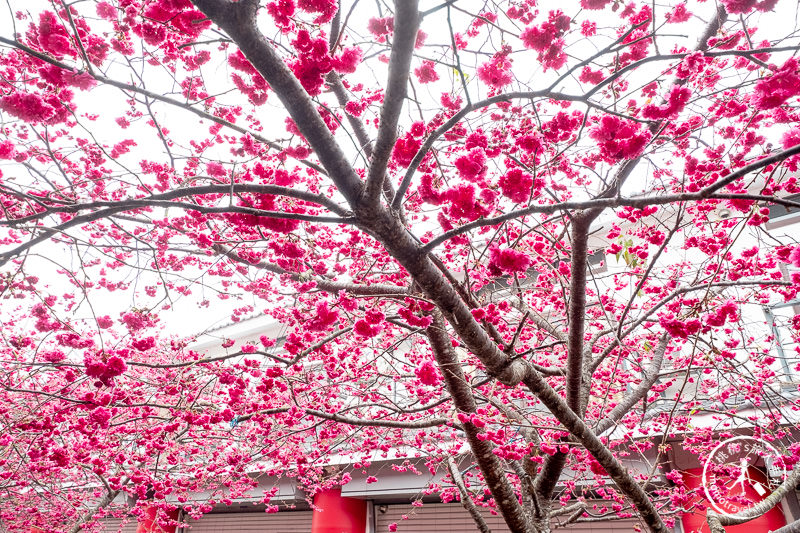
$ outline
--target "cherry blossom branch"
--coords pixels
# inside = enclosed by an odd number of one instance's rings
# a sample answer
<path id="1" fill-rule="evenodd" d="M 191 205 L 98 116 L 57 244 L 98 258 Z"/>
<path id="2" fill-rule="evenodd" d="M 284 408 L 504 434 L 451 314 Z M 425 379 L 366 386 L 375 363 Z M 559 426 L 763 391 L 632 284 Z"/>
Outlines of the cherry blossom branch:
<path id="1" fill-rule="evenodd" d="M 644 21 L 633 25 L 609 44 L 588 58 L 577 63 L 561 75 L 551 84 L 549 88 L 553 89 L 558 86 L 566 79 L 573 74 L 579 69 L 590 64 L 597 59 L 610 52 L 618 52 L 620 48 L 615 49 L 614 47 L 620 44 L 632 34 L 636 30 L 648 24 L 648 21 Z"/>
<path id="2" fill-rule="evenodd" d="M 311 215 L 275 212 L 235 206 L 224 208 L 201 207 L 196 204 L 190 204 L 179 202 L 147 202 L 148 205 L 136 205 L 137 201 L 129 201 L 128 204 L 100 210 L 88 214 L 76 216 L 68 221 L 53 227 L 36 227 L 42 234 L 6 252 L 0 254 L 0 267 L 23 252 L 51 238 L 58 233 L 65 233 L 67 229 L 97 220 L 110 217 L 118 213 L 128 211 L 140 209 L 144 207 L 178 207 L 203 213 L 223 214 L 228 213 L 237 213 L 281 219 L 290 219 L 321 223 L 350 224 L 354 223 L 354 219 L 331 217 L 318 217 Z M 0 226 L 6 225 L 15 226 L 18 222 L 0 222 Z"/>
<path id="3" fill-rule="evenodd" d="M 286 270 L 277 265 L 263 261 L 256 263 L 241 258 L 232 250 L 221 245 L 217 244 L 211 247 L 218 253 L 224 255 L 237 262 L 265 270 L 281 276 L 288 276 L 295 282 L 314 282 L 317 288 L 323 291 L 335 294 L 342 291 L 355 295 L 364 296 L 406 296 L 408 291 L 406 287 L 384 284 L 377 284 L 361 285 L 351 282 L 340 282 L 318 277 L 308 273 L 299 273 Z"/>
<path id="4" fill-rule="evenodd" d="M 466 78 L 461 63 L 460 55 L 456 41 L 453 28 L 450 4 L 447 4 L 447 20 L 449 32 L 451 47 L 455 61 L 455 69 L 459 76 L 463 92 L 468 104 L 471 105 L 471 98 L 470 96 Z"/>
<path id="5" fill-rule="evenodd" d="M 546 332 L 557 340 L 566 344 L 567 340 L 567 337 L 562 330 L 558 329 L 555 325 L 541 316 L 538 312 L 531 310 L 527 304 L 523 301 L 520 301 L 518 307 L 522 311 L 528 316 L 528 319 L 540 329 Z"/>
<path id="6" fill-rule="evenodd" d="M 313 417 L 358 427 L 384 427 L 404 429 L 422 429 L 446 425 L 452 422 L 448 419 L 443 417 L 425 418 L 417 420 L 408 421 L 381 419 L 372 419 L 351 417 L 337 413 L 330 413 L 316 409 L 306 408 L 302 410 L 308 415 Z M 238 422 L 245 422 L 258 415 L 278 414 L 288 412 L 291 408 L 287 406 L 262 410 L 252 413 L 243 415 L 238 417 Z"/>
<path id="7" fill-rule="evenodd" d="M 684 287 L 675 289 L 668 295 L 663 298 L 635 320 L 620 334 L 615 336 L 601 354 L 598 355 L 594 363 L 595 368 L 620 344 L 622 340 L 651 318 L 656 312 L 675 298 L 682 295 L 697 291 L 707 290 L 711 288 L 724 288 L 754 286 L 791 286 L 791 282 L 779 280 L 758 280 L 748 279 L 743 280 L 703 283 L 697 285 Z M 612 329 L 605 332 L 610 334 Z"/>
<path id="8" fill-rule="evenodd" d="M 72 31 L 72 38 L 79 49 L 87 71 L 91 74 L 93 71 L 92 65 L 80 36 L 78 29 L 75 24 L 70 8 L 64 0 L 61 0 L 60 2 L 68 21 L 70 27 Z"/>
<path id="9" fill-rule="evenodd" d="M 625 307 L 620 315 L 617 331 L 617 337 L 621 336 L 623 326 L 628 313 L 633 305 L 635 296 L 639 292 L 650 277 L 650 274 L 655 267 L 655 265 L 674 235 L 680 227 L 682 220 L 682 215 L 680 209 L 675 218 L 675 222 L 662 243 L 650 260 L 646 270 L 641 277 L 633 291 L 631 296 L 628 300 Z"/>
<path id="10" fill-rule="evenodd" d="M 359 144 L 359 148 L 364 151 L 367 160 L 371 159 L 373 151 L 372 143 L 362 122 L 357 118 L 345 110 L 345 115 L 352 129 Z M 345 88 L 340 77 L 336 71 L 330 71 L 326 77 L 326 81 L 337 99 L 339 104 L 343 109 L 349 101 Z"/>
<path id="11" fill-rule="evenodd" d="M 342 224 L 355 224 L 356 220 L 351 217 L 340 217 L 312 215 L 301 213 L 296 213 L 266 210 L 244 206 L 225 206 L 219 207 L 207 206 L 186 202 L 162 201 L 134 201 L 127 202 L 124 211 L 138 210 L 151 207 L 172 208 L 181 208 L 187 211 L 194 211 L 206 214 L 245 214 L 260 217 L 302 221 L 319 223 Z M 0 221 L 0 225 L 17 225 L 17 221 L 6 222 Z"/>
<path id="12" fill-rule="evenodd" d="M 653 533 L 668 533 L 669 531 L 660 516 L 659 512 L 642 487 L 619 462 L 612 453 L 578 415 L 567 406 L 559 394 L 537 373 L 531 372 L 523 379 L 524 384 L 537 396 L 548 409 L 581 444 L 586 448 L 603 467 L 616 484 L 618 489 L 628 496 L 639 512 L 642 519 Z"/>
<path id="13" fill-rule="evenodd" d="M 542 508 L 541 501 L 550 501 L 549 497 L 543 500 L 539 491 L 536 487 L 538 465 L 531 458 L 532 453 L 528 453 L 519 461 L 514 462 L 520 464 L 517 474 L 524 488 L 523 499 L 529 499 L 533 508 L 534 520 L 550 519 Z M 542 442 L 535 429 L 525 417 L 510 405 L 506 404 L 491 396 L 485 396 L 487 401 L 511 421 L 518 426 L 518 431 L 527 442 L 538 445 Z"/>
<path id="14" fill-rule="evenodd" d="M 270 85 L 319 159 L 340 192 L 352 207 L 357 205 L 363 188 L 363 184 L 317 110 L 308 94 L 280 56 L 259 30 L 257 24 L 258 0 L 244 0 L 237 2 L 226 0 L 193 0 L 194 5 L 231 37 L 248 60 Z"/>
<path id="15" fill-rule="evenodd" d="M 236 357 L 244 355 L 244 352 L 239 352 L 215 357 L 199 359 L 191 361 L 186 361 L 178 363 L 148 363 L 146 362 L 127 360 L 127 366 L 150 368 L 168 369 L 169 368 L 182 368 L 212 363 L 227 360 Z"/>
<path id="16" fill-rule="evenodd" d="M 248 421 L 254 417 L 259 416 L 275 414 L 287 413 L 291 409 L 288 407 L 279 407 L 275 408 L 263 409 L 256 412 L 242 415 L 237 418 L 237 423 L 242 423 Z"/>
<path id="17" fill-rule="evenodd" d="M 660 376 L 660 372 L 665 354 L 668 346 L 669 336 L 664 333 L 653 352 L 653 357 L 645 372 L 641 381 L 637 387 L 629 393 L 602 419 L 596 424 L 595 431 L 599 436 L 620 420 L 640 401 L 651 391 L 653 386 Z"/>
<path id="18" fill-rule="evenodd" d="M 445 396 L 435 401 L 416 407 L 403 407 L 393 403 L 393 405 L 381 404 L 365 404 L 364 407 L 368 407 L 372 406 L 402 414 L 410 414 L 428 411 L 450 401 L 449 397 Z M 476 385 L 472 386 L 474 387 L 483 385 L 492 380 L 486 380 Z"/>
<path id="19" fill-rule="evenodd" d="M 466 116 L 470 113 L 496 103 L 509 101 L 515 99 L 526 99 L 541 97 L 547 97 L 558 100 L 573 101 L 583 101 L 582 97 L 576 97 L 548 90 L 540 91 L 510 92 L 501 94 L 467 105 L 455 114 L 442 125 L 427 136 L 410 163 L 402 181 L 398 188 L 391 206 L 393 210 L 398 210 L 410 185 L 417 168 L 433 145 L 436 140 L 451 129 Z"/>
<path id="20" fill-rule="evenodd" d="M 462 505 L 470 515 L 477 526 L 478 530 L 482 533 L 491 533 L 490 529 L 471 497 L 465 485 L 464 480 L 453 457 L 448 457 L 446 461 L 450 476 L 459 493 Z"/>
<path id="21" fill-rule="evenodd" d="M 263 194 L 288 197 L 316 204 L 327 208 L 334 213 L 344 217 L 350 215 L 347 211 L 325 196 L 282 186 L 247 183 L 233 184 L 181 187 L 168 192 L 141 197 L 109 201 L 98 201 L 79 203 L 60 204 L 60 207 L 46 207 L 44 211 L 29 216 L 16 219 L 8 219 L 0 223 L 5 225 L 28 222 L 57 213 L 73 213 L 86 210 L 113 207 L 121 205 L 138 205 L 134 209 L 156 205 L 163 206 L 163 202 L 180 198 L 189 198 L 207 195 L 219 195 L 230 196 L 234 194 L 246 193 Z M 173 205 L 193 205 L 198 208 L 204 207 L 198 204 L 182 204 L 174 203 Z M 15 192 L 14 196 L 30 197 L 20 192 Z M 45 202 L 45 198 L 36 198 L 40 204 Z M 12 189 L 3 188 L 5 192 L 11 193 Z"/>
<path id="22" fill-rule="evenodd" d="M 736 193 L 714 193 L 708 198 L 713 199 L 744 200 L 749 200 L 788 207 L 791 208 L 800 208 L 800 202 L 786 198 L 783 198 L 758 194 Z"/>
<path id="23" fill-rule="evenodd" d="M 276 151 L 283 151 L 284 147 L 277 143 L 266 138 L 255 132 L 195 107 L 189 104 L 131 84 L 112 79 L 94 72 L 87 72 L 93 79 L 99 83 L 139 94 L 151 99 L 188 111 L 199 117 L 221 125 L 244 135 L 248 135 L 259 142 Z M 39 52 L 15 40 L 0 37 L 0 42 L 9 46 L 25 52 L 30 55 L 49 64 L 70 72 L 76 72 L 79 70 L 69 65 L 54 59 L 47 55 Z M 302 164 L 317 171 L 324 175 L 328 175 L 323 167 L 307 159 L 298 159 Z"/>
<path id="24" fill-rule="evenodd" d="M 637 68 L 642 65 L 656 61 L 667 61 L 672 60 L 683 59 L 695 52 L 687 52 L 689 53 L 669 54 L 663 54 L 644 58 L 627 65 L 616 71 L 603 80 L 584 95 L 587 98 L 592 96 L 605 86 L 614 81 L 626 73 Z M 703 55 L 709 57 L 725 57 L 729 56 L 750 57 L 760 54 L 767 54 L 779 52 L 797 52 L 797 46 L 785 46 L 783 47 L 769 47 L 747 50 L 705 51 Z"/>
<path id="25" fill-rule="evenodd" d="M 95 505 L 92 509 L 82 516 L 72 527 L 69 531 L 69 533 L 78 533 L 84 529 L 82 526 L 91 520 L 94 515 L 112 503 L 115 498 L 122 492 L 121 488 L 106 493 Z M 123 487 L 130 483 L 130 479 L 126 475 L 120 483 L 121 487 Z"/>
<path id="26" fill-rule="evenodd" d="M 286 360 L 286 365 L 294 365 L 315 351 L 321 348 L 330 342 L 343 335 L 352 331 L 354 326 L 347 326 L 336 330 L 317 342 L 305 349 L 299 352 L 295 357 L 290 360 Z"/>
<path id="27" fill-rule="evenodd" d="M 713 184 L 706 187 L 697 192 L 672 194 L 654 197 L 623 198 L 625 197 L 599 198 L 582 201 L 569 201 L 546 205 L 536 205 L 488 218 L 480 218 L 448 231 L 424 245 L 421 250 L 428 253 L 443 243 L 452 238 L 477 228 L 495 225 L 532 214 L 551 214 L 559 211 L 563 212 L 601 208 L 610 208 L 627 206 L 640 208 L 655 205 L 662 205 L 711 199 L 718 197 L 723 199 L 727 197 L 715 194 L 717 190 L 750 173 L 761 169 L 769 165 L 781 162 L 794 155 L 800 154 L 800 144 L 763 158 L 738 169 Z M 760 197 L 767 200 L 786 204 L 786 200 L 768 197 Z M 730 197 L 734 198 L 739 196 L 731 194 Z"/>
<path id="28" fill-rule="evenodd" d="M 716 17 L 707 24 L 693 52 L 673 55 L 678 57 L 669 57 L 669 55 L 664 55 L 658 54 L 651 57 L 658 58 L 665 58 L 662 60 L 677 59 L 682 59 L 698 51 L 706 53 L 708 46 L 708 40 L 712 37 L 717 34 L 720 29 L 727 19 L 728 15 L 724 5 L 719 5 L 716 12 Z M 602 81 L 585 95 L 590 97 L 599 90 L 614 81 L 627 71 L 635 69 L 639 65 L 640 61 L 636 61 L 620 69 L 616 70 L 612 75 Z M 646 62 L 650 58 L 646 58 L 642 63 Z M 652 39 L 655 41 L 655 34 Z"/>
<path id="29" fill-rule="evenodd" d="M 512 487 L 505 475 L 504 469 L 498 457 L 493 452 L 491 441 L 478 438 L 480 431 L 471 420 L 465 420 L 462 425 L 471 449 L 499 509 L 510 529 L 519 532 L 530 532 L 532 529 Z M 465 377 L 457 354 L 453 348 L 441 313 L 435 308 L 431 314 L 432 322 L 427 329 L 427 334 L 434 357 L 444 378 L 445 384 L 457 410 L 470 417 L 477 412 L 477 405 Z"/>
<path id="30" fill-rule="evenodd" d="M 388 162 L 397 137 L 397 129 L 399 117 L 406 99 L 410 66 L 420 20 L 417 0 L 395 0 L 394 28 L 387 83 L 380 115 L 380 124 L 363 194 L 363 200 L 372 203 L 376 202 L 383 186 Z"/>
<path id="31" fill-rule="evenodd" d="M 422 18 L 426 17 L 442 9 L 450 6 L 454 4 L 458 0 L 445 0 L 444 2 L 427 10 L 422 12 L 421 15 Z"/>
<path id="32" fill-rule="evenodd" d="M 350 417 L 335 413 L 326 413 L 326 412 L 308 408 L 304 410 L 309 415 L 353 426 L 382 427 L 416 429 L 421 429 L 440 426 L 452 423 L 449 419 L 441 417 L 428 418 L 412 421 L 400 421 L 380 419 L 367 419 Z"/>

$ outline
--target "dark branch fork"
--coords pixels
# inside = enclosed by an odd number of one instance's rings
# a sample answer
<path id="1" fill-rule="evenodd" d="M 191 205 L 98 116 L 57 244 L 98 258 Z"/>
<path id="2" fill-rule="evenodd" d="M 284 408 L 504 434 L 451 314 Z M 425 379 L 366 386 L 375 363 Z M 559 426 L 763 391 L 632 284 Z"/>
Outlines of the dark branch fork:
<path id="1" fill-rule="evenodd" d="M 489 373 L 506 385 L 514 386 L 523 381 L 577 438 L 586 444 L 622 490 L 629 496 L 653 531 L 667 531 L 652 503 L 637 484 L 610 453 L 532 367 L 522 360 L 512 360 L 496 346 L 495 342 L 475 320 L 470 309 L 420 248 L 419 244 L 394 215 L 378 204 L 364 201 L 364 184 L 360 181 L 313 106 L 308 96 L 271 46 L 255 27 L 256 4 L 251 1 L 232 3 L 222 0 L 198 0 L 194 3 L 237 43 L 244 54 L 265 78 L 284 104 L 326 169 L 330 178 L 350 205 L 358 225 L 378 239 L 392 256 L 410 273 L 427 297 L 436 304 L 462 341 L 486 366 Z M 501 466 L 487 463 L 482 470 L 505 518 L 515 530 L 528 531 L 531 525 L 506 482 Z M 481 453 L 482 441 L 468 435 L 468 439 L 479 463 L 494 457 L 489 451 Z M 443 325 L 441 321 L 431 333 L 431 343 L 444 348 Z M 395 200 L 402 197 L 402 190 L 398 190 Z M 376 182 L 372 187 L 378 191 L 380 183 Z M 468 410 L 468 403 L 458 408 Z M 442 349 L 434 349 L 435 353 L 442 354 Z"/>

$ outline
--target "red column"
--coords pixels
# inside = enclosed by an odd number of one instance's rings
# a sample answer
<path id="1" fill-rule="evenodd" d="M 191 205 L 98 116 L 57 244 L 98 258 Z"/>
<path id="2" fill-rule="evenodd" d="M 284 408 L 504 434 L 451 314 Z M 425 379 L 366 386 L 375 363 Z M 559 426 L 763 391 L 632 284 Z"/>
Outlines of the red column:
<path id="1" fill-rule="evenodd" d="M 158 524 L 158 507 L 151 505 L 145 508 L 143 515 L 139 518 L 136 533 L 175 533 L 177 528 L 175 525 L 163 527 Z M 162 511 L 161 515 L 162 519 L 166 517 L 173 520 L 177 520 L 178 516 L 178 509 L 167 512 Z"/>
<path id="2" fill-rule="evenodd" d="M 772 531 L 786 525 L 786 520 L 779 504 L 762 516 L 746 523 L 736 526 L 726 526 L 726 533 L 751 533 Z M 694 491 L 695 497 L 695 502 L 700 502 L 705 505 L 709 506 L 702 484 L 702 468 L 693 468 L 682 472 L 682 476 L 687 489 Z M 692 513 L 682 514 L 682 524 L 685 533 L 708 533 L 709 529 L 706 520 L 706 510 L 696 510 Z M 751 501 L 756 502 L 762 501 L 766 495 L 759 495 L 750 485 L 746 485 L 744 492 L 738 491 Z M 767 484 L 766 475 L 758 468 L 750 467 L 748 471 L 752 480 Z"/>
<path id="3" fill-rule="evenodd" d="M 367 516 L 367 501 L 341 496 L 341 489 L 330 489 L 314 495 L 314 505 L 318 508 L 313 512 L 311 533 L 365 533 Z"/>

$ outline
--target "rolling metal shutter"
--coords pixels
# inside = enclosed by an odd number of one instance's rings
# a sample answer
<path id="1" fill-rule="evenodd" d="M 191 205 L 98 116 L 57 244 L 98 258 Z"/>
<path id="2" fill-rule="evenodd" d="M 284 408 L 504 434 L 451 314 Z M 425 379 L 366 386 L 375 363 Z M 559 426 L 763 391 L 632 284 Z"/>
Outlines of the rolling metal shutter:
<path id="1" fill-rule="evenodd" d="M 389 524 L 397 523 L 397 533 L 433 533 L 474 532 L 478 530 L 471 517 L 460 504 L 426 504 L 419 508 L 405 503 L 404 505 L 389 505 L 385 513 L 378 512 L 376 507 L 377 523 L 375 533 L 387 533 Z M 556 531 L 590 533 L 634 533 L 634 527 L 639 522 L 635 520 L 619 520 L 611 522 L 585 523 L 575 524 Z M 509 529 L 500 515 L 494 515 L 482 509 L 482 513 L 487 524 L 493 533 L 508 533 Z M 402 515 L 406 515 L 408 519 L 404 520 Z"/>
<path id="2" fill-rule="evenodd" d="M 375 533 L 387 533 L 389 524 L 397 523 L 397 533 L 447 533 L 465 531 L 473 532 L 478 530 L 469 513 L 457 502 L 456 504 L 426 504 L 421 507 L 415 507 L 409 504 L 397 505 L 389 505 L 385 513 L 376 510 L 377 524 Z M 509 530 L 500 516 L 494 516 L 487 512 L 482 512 L 485 520 L 493 533 L 508 533 Z M 403 515 L 408 516 L 407 520 L 403 520 Z"/>
<path id="3" fill-rule="evenodd" d="M 136 517 L 130 517 L 123 526 L 122 524 L 123 520 L 119 519 L 107 518 L 102 520 L 103 527 L 102 531 L 105 533 L 136 533 L 138 525 Z"/>
<path id="4" fill-rule="evenodd" d="M 226 513 L 205 515 L 199 521 L 189 520 L 191 528 L 187 527 L 182 530 L 187 533 L 305 533 L 311 532 L 312 511 L 284 511 L 271 514 L 263 512 L 253 513 Z"/>
<path id="5" fill-rule="evenodd" d="M 556 530 L 557 531 L 564 531 L 586 533 L 632 533 L 647 530 L 642 527 L 639 521 L 630 519 L 624 520 L 620 520 L 589 523 L 580 523 L 571 525 L 567 527 Z"/>

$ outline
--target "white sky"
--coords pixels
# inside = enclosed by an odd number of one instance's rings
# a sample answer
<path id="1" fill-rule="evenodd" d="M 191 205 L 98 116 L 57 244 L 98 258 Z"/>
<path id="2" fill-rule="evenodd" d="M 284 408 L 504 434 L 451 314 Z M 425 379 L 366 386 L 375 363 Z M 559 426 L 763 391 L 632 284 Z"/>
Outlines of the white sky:
<path id="1" fill-rule="evenodd" d="M 133 169 L 139 169 L 138 160 L 144 156 L 162 162 L 166 160 L 163 147 L 143 121 L 134 124 L 127 130 L 120 130 L 115 121 L 125 111 L 124 96 L 116 89 L 99 86 L 90 91 L 77 94 L 76 101 L 83 112 L 99 113 L 98 121 L 90 123 L 92 132 L 110 145 L 126 138 L 135 138 L 140 145 L 119 160 Z M 224 301 L 211 297 L 212 306 L 198 310 L 197 301 L 209 295 L 187 298 L 173 292 L 174 306 L 169 312 L 161 312 L 162 323 L 169 323 L 168 333 L 183 336 L 227 323 L 232 309 L 246 302 Z M 119 313 L 135 306 L 152 305 L 147 298 L 134 295 L 134 289 L 156 282 L 156 275 L 151 273 L 128 273 L 131 290 L 112 293 L 108 298 L 92 299 L 93 314 L 118 317 Z M 196 137 L 197 120 L 194 115 L 159 104 L 154 107 L 156 115 L 178 140 Z M 757 15 L 769 29 L 767 36 L 787 34 L 797 27 L 798 7 L 794 0 L 781 0 L 778 5 L 779 13 Z M 275 129 L 264 133 L 269 138 L 284 138 L 283 113 L 275 96 L 271 94 L 267 104 L 258 110 L 266 126 Z M 446 32 L 445 9 L 423 22 L 421 29 L 428 34 L 427 45 L 449 44 L 450 37 Z M 452 87 L 456 77 L 455 73 L 439 67 L 441 82 L 427 86 L 415 85 L 421 96 L 430 95 L 431 101 L 436 102 L 440 93 Z M 697 17 L 688 23 L 674 26 L 675 40 L 692 47 L 703 24 Z M 53 264 L 31 259 L 30 271 L 35 270 L 42 279 L 52 280 L 54 293 L 59 294 L 67 289 L 59 276 L 53 275 Z M 374 16 L 372 3 L 360 3 L 348 22 L 366 36 L 366 17 Z M 219 80 L 221 86 L 229 87 L 228 67 L 222 63 L 213 64 L 214 59 L 203 71 L 207 80 Z M 472 81 L 469 86 L 473 99 L 485 97 L 485 89 L 474 80 L 474 69 L 483 60 L 464 55 L 464 70 L 472 72 Z M 49 3 L 39 0 L 10 0 L 10 9 L 32 12 L 34 21 L 40 9 L 49 8 Z M 538 24 L 550 9 L 561 8 L 571 15 L 577 12 L 577 2 L 549 1 L 540 2 Z M 76 258 L 54 245 L 38 246 L 33 252 L 54 258 L 69 258 L 71 269 L 77 268 Z M 367 87 L 382 83 L 386 73 L 382 63 L 376 62 L 378 70 L 370 71 L 363 69 L 358 74 Z M 584 39 L 567 50 L 571 55 L 584 56 L 604 43 L 593 39 Z M 149 83 L 167 90 L 167 77 L 159 73 L 158 67 L 145 66 L 145 76 Z M 714 1 L 700 4 L 690 2 L 689 9 L 706 19 L 715 8 Z M 109 75 L 126 80 L 131 77 L 127 65 L 110 65 Z M 10 38 L 12 18 L 0 15 L 0 34 Z M 597 17 L 600 34 L 603 24 L 613 25 L 618 20 L 610 12 Z M 6 161 L 0 164 L 6 178 L 20 174 L 14 164 Z M 478 10 L 485 3 L 481 1 L 467 0 L 457 5 Z M 515 69 L 521 73 L 531 65 L 523 62 L 521 56 L 515 55 Z M 550 71 L 536 76 L 537 84 L 544 85 L 555 73 Z M 658 43 L 662 52 L 670 50 L 669 38 L 661 38 Z M 417 116 L 413 106 L 409 106 L 404 121 L 416 120 Z M 440 48 L 431 45 L 423 50 L 424 55 L 434 56 Z M 89 306 L 81 306 L 77 316 L 91 317 Z M 437 5 L 438 1 L 423 2 L 423 9 Z M 456 28 L 464 16 L 454 12 Z M 656 5 L 657 13 L 664 13 L 669 8 Z M 26 21 L 17 25 L 22 32 L 28 26 Z M 252 302 L 258 310 L 264 303 Z M 78 3 L 77 8 L 83 11 L 85 7 Z M 564 89 L 573 89 L 568 82 Z M 349 147 L 349 140 L 342 144 Z M 643 180 L 632 180 L 641 184 Z"/>

